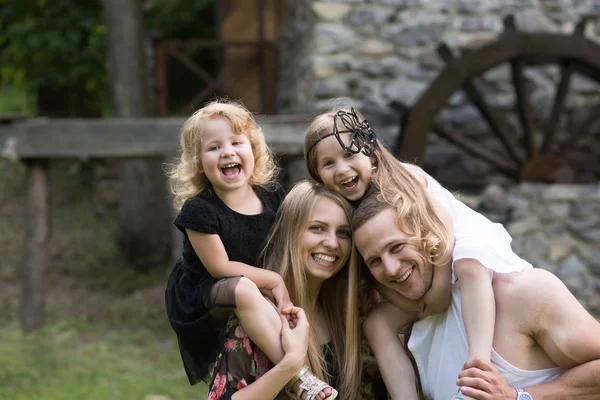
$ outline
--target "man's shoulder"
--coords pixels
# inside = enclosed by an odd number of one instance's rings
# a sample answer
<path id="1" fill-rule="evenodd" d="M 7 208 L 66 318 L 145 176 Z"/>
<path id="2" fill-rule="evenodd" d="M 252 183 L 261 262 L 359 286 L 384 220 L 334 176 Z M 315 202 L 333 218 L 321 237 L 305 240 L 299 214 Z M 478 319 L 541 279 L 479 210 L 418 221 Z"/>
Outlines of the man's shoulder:
<path id="1" fill-rule="evenodd" d="M 566 288 L 562 282 L 556 276 L 550 272 L 539 268 L 527 268 L 519 272 L 504 274 L 494 273 L 493 284 L 497 307 L 502 307 L 514 313 L 516 318 L 520 315 L 530 321 L 534 321 L 534 316 L 542 314 L 548 307 L 552 307 L 558 300 L 555 296 L 565 293 Z"/>

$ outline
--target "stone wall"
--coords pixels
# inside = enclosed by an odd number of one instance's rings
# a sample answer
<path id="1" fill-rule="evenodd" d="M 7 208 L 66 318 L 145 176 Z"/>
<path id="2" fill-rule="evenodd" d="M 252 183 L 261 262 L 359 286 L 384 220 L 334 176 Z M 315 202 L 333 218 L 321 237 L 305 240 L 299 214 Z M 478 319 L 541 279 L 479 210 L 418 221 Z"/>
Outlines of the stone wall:
<path id="1" fill-rule="evenodd" d="M 489 185 L 481 196 L 456 195 L 463 201 L 495 221 L 503 223 L 513 238 L 512 246 L 514 251 L 535 266 L 549 270 L 559 277 L 588 310 L 596 316 L 600 317 L 600 184 L 578 185 L 564 185 L 522 184 L 506 189 L 498 185 Z"/>
<path id="2" fill-rule="evenodd" d="M 389 107 L 393 100 L 411 106 L 444 66 L 434 49 L 443 41 L 457 53 L 478 47 L 496 39 L 503 29 L 502 18 L 508 14 L 515 14 L 518 29 L 524 31 L 570 33 L 583 15 L 591 16 L 585 36 L 600 43 L 600 3 L 595 0 L 296 0 L 288 8 L 288 22 L 281 45 L 282 62 L 280 87 L 281 113 L 299 113 L 324 109 L 331 98 L 348 97 L 365 113 L 379 134 L 391 145 L 398 131 L 398 114 Z M 426 169 L 444 183 L 457 176 L 485 179 L 494 172 L 484 163 L 463 155 L 443 141 L 430 135 L 425 164 Z M 491 137 L 488 126 L 462 92 L 458 90 L 438 116 L 449 130 L 457 130 L 490 149 L 498 147 L 498 140 Z M 481 80 L 488 102 L 505 113 L 504 118 L 518 135 L 517 117 L 513 111 L 515 95 L 508 63 L 484 73 Z M 544 121 L 550 110 L 559 74 L 556 65 L 526 69 L 527 90 L 531 97 L 536 122 Z M 574 111 L 600 101 L 600 85 L 580 75 L 575 74 L 566 106 L 561 135 L 567 135 L 568 123 Z M 581 146 L 583 153 L 577 157 L 600 154 L 600 139 Z"/>

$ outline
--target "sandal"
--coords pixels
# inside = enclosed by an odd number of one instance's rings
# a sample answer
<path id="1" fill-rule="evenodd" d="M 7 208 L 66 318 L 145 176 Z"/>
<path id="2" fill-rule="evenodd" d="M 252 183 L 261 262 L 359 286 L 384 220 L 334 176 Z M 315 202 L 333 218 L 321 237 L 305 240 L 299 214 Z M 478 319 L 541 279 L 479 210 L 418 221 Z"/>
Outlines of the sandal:
<path id="1" fill-rule="evenodd" d="M 333 393 L 324 400 L 334 400 L 338 394 L 337 390 L 332 387 L 318 378 L 310 372 L 308 366 L 304 365 L 299 373 L 287 384 L 285 389 L 286 393 L 291 399 L 306 400 L 314 400 L 318 394 L 326 388 L 330 388 Z M 299 379 L 301 382 L 298 388 L 298 392 L 294 394 L 293 388 L 298 381 Z M 307 399 L 303 399 L 302 396 L 306 390 Z"/>

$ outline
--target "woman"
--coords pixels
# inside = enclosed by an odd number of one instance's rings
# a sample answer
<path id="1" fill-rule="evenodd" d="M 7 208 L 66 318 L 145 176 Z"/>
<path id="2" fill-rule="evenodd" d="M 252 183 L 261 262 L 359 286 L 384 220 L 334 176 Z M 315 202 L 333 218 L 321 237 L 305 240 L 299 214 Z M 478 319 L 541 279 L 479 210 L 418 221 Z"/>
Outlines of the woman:
<path id="1" fill-rule="evenodd" d="M 327 399 L 331 392 L 323 394 L 318 387 L 311 388 L 312 377 L 305 370 L 304 363 L 317 378 L 338 389 L 340 399 L 351 400 L 360 398 L 361 358 L 358 313 L 358 263 L 352 240 L 350 222 L 352 209 L 347 201 L 321 184 L 305 181 L 297 184 L 285 198 L 280 208 L 263 252 L 263 266 L 275 271 L 283 277 L 294 305 L 302 309 L 288 310 L 292 327 L 288 327 L 274 308 L 264 319 L 266 324 L 277 324 L 282 330 L 282 346 L 285 353 L 283 360 L 273 367 L 262 353 L 247 337 L 235 317 L 230 320 L 222 342 L 222 351 L 219 355 L 213 373 L 214 378 L 209 393 L 209 399 L 267 399 L 284 398 L 280 392 L 285 389 L 286 394 L 303 399 Z"/>

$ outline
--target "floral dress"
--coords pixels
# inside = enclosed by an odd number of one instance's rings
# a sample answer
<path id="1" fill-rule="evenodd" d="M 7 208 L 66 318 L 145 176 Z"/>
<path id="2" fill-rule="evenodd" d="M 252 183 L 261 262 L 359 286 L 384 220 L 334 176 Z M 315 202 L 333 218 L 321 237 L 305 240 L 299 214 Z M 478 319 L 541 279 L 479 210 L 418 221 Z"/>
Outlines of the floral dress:
<path id="1" fill-rule="evenodd" d="M 208 400 L 229 400 L 235 392 L 251 384 L 267 372 L 273 365 L 264 354 L 249 338 L 240 324 L 236 316 L 232 314 L 228 321 L 220 342 L 220 349 L 216 361 L 212 367 L 212 378 L 208 395 Z M 375 362 L 365 342 L 363 342 L 364 365 L 361 389 L 362 400 L 386 400 L 387 396 L 383 382 L 380 376 Z M 275 400 L 289 400 L 288 396 L 282 391 Z"/>

